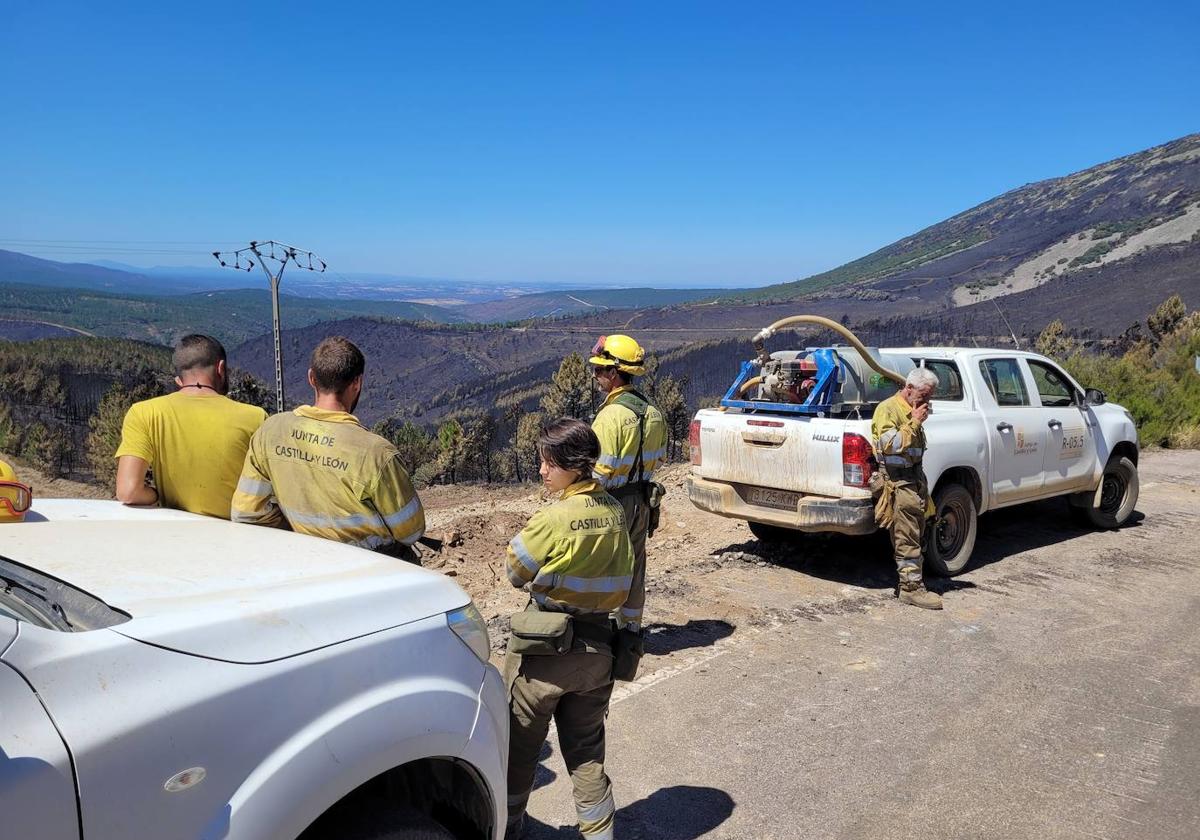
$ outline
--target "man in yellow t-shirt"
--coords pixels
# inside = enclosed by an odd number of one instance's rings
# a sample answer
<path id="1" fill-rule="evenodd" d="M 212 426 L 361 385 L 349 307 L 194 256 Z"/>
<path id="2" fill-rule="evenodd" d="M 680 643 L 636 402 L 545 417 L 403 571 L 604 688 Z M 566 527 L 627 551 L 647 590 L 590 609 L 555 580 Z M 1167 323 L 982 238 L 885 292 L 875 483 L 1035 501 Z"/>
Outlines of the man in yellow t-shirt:
<path id="1" fill-rule="evenodd" d="M 226 354 L 222 345 L 210 336 L 191 334 L 181 339 L 173 354 L 178 392 L 133 404 L 124 418 L 121 443 L 117 451 L 116 497 L 126 505 L 163 505 L 228 520 L 230 506 L 251 436 L 268 417 L 263 409 L 228 399 Z M 155 485 L 147 484 L 147 472 L 152 469 Z"/>

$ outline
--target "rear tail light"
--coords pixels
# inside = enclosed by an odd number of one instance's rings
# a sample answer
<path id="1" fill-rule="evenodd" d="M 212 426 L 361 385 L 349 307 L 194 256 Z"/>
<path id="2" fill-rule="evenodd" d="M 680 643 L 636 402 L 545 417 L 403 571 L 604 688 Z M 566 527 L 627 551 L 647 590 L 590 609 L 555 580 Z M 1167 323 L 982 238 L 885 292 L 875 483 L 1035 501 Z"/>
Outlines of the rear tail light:
<path id="1" fill-rule="evenodd" d="M 700 420 L 693 420 L 689 427 L 688 438 L 690 461 L 691 465 L 700 466 L 702 463 L 702 459 L 700 429 Z"/>
<path id="2" fill-rule="evenodd" d="M 842 441 L 843 485 L 854 487 L 867 487 L 872 474 L 873 452 L 870 442 L 862 435 L 851 433 L 845 433 Z"/>

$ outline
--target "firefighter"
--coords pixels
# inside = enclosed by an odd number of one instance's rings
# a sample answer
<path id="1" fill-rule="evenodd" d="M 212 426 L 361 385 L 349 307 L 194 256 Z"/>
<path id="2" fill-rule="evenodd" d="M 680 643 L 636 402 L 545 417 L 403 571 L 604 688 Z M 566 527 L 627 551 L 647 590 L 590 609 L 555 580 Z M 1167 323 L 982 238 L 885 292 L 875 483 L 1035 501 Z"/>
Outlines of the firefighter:
<path id="1" fill-rule="evenodd" d="M 634 580 L 630 599 L 615 617 L 620 625 L 637 631 L 642 626 L 645 597 L 646 541 L 655 523 L 660 496 L 653 482 L 655 472 L 666 460 L 667 430 L 662 414 L 642 393 L 632 387 L 632 378 L 645 373 L 643 348 L 632 338 L 624 335 L 601 336 L 594 347 L 590 359 L 598 389 L 605 394 L 604 402 L 593 423 L 593 428 L 600 442 L 601 452 L 593 476 L 623 505 L 635 558 Z"/>
<path id="2" fill-rule="evenodd" d="M 312 354 L 307 380 L 314 391 L 314 403 L 270 418 L 252 437 L 231 507 L 233 521 L 280 527 L 385 553 L 410 561 L 419 560 L 414 545 L 423 534 L 425 523 L 422 505 L 392 443 L 363 427 L 353 413 L 362 394 L 365 360 L 360 350 L 344 337 L 330 337 L 322 341 Z"/>
<path id="3" fill-rule="evenodd" d="M 504 670 L 510 698 L 510 748 L 508 770 L 508 840 L 519 837 L 540 754 L 552 718 L 556 723 L 561 751 L 572 781 L 580 831 L 586 838 L 612 838 L 615 807 L 610 780 L 605 772 L 605 721 L 613 685 L 615 626 L 609 614 L 625 605 L 630 595 L 634 561 L 622 506 L 591 476 L 601 448 L 595 433 L 582 421 L 563 417 L 545 426 L 538 441 L 542 480 L 548 490 L 561 492 L 561 500 L 535 514 L 507 548 L 507 574 L 513 586 L 527 588 L 532 598 L 526 612 L 515 615 Z"/>
<path id="4" fill-rule="evenodd" d="M 942 597 L 926 590 L 922 577 L 922 537 L 927 519 L 934 511 L 922 465 L 926 442 L 923 424 L 932 411 L 930 400 L 938 384 L 938 377 L 929 369 L 917 368 L 908 374 L 904 388 L 878 405 L 873 415 L 872 434 L 877 459 L 881 467 L 877 480 L 876 519 L 878 526 L 890 532 L 898 574 L 898 597 L 901 602 L 932 610 L 942 609 Z"/>
<path id="5" fill-rule="evenodd" d="M 124 419 L 120 444 L 117 450 L 116 498 L 126 505 L 161 505 L 228 520 L 231 500 L 252 434 L 261 426 L 268 414 L 261 408 L 229 399 L 225 349 L 217 340 L 205 335 L 193 334 L 182 337 L 172 354 L 178 392 L 132 404 Z M 146 478 L 153 471 L 154 485 Z"/>
<path id="6" fill-rule="evenodd" d="M 16 474 L 11 465 L 0 459 L 0 523 L 9 522 L 22 522 L 32 503 L 32 487 L 19 481 Z"/>

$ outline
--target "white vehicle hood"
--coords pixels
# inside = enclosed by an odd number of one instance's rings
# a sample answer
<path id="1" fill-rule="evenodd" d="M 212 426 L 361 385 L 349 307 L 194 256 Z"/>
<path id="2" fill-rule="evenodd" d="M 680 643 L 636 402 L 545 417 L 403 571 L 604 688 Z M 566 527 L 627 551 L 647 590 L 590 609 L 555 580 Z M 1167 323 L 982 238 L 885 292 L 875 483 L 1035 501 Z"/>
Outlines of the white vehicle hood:
<path id="1" fill-rule="evenodd" d="M 284 658 L 459 608 L 471 600 L 455 582 L 441 575 L 378 553 L 285 531 L 235 523 L 176 511 L 128 508 L 115 502 L 79 500 L 38 500 L 24 523 L 0 526 L 0 555 L 84 590 L 133 618 L 110 629 L 137 640 L 194 655 L 233 662 L 254 663 Z"/>

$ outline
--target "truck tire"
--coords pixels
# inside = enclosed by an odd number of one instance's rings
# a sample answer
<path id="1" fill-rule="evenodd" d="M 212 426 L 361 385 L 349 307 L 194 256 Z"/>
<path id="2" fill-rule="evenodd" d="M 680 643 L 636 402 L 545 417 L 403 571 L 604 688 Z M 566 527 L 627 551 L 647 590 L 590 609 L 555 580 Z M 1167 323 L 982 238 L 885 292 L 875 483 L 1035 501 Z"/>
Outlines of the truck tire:
<path id="1" fill-rule="evenodd" d="M 776 545 L 787 545 L 795 542 L 803 535 L 799 530 L 749 521 L 747 523 L 752 534 L 762 543 Z"/>
<path id="2" fill-rule="evenodd" d="M 1140 484 L 1136 465 L 1128 457 L 1113 455 L 1106 465 L 1098 493 L 1080 494 L 1077 498 L 1083 503 L 1078 506 L 1072 505 L 1077 518 L 1083 524 L 1102 529 L 1118 529 L 1126 524 L 1134 512 L 1139 494 Z"/>
<path id="3" fill-rule="evenodd" d="M 937 488 L 933 494 L 933 500 L 936 510 L 935 518 L 927 531 L 924 550 L 925 569 L 933 575 L 947 577 L 959 574 L 966 568 L 973 552 L 978 530 L 978 515 L 973 495 L 966 487 L 956 483 L 949 483 Z"/>
<path id="4" fill-rule="evenodd" d="M 373 802 L 370 806 L 358 808 L 340 826 L 328 825 L 329 833 L 317 837 L 341 840 L 454 840 L 455 835 L 433 819 L 413 809 L 402 806 L 376 806 Z"/>

